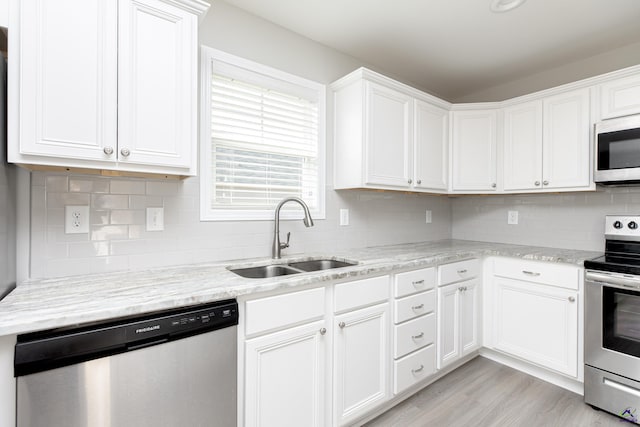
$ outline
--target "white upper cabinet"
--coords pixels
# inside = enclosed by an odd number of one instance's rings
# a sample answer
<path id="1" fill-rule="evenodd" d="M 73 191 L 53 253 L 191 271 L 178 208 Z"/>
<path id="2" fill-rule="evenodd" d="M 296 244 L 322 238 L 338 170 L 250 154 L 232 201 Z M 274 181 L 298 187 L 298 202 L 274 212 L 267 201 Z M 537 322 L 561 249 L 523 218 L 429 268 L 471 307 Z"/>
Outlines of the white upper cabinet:
<path id="1" fill-rule="evenodd" d="M 197 35 L 198 15 L 207 9 L 208 4 L 201 1 L 122 0 L 116 1 L 81 0 L 12 0 L 11 7 L 12 35 L 10 42 L 15 61 L 10 62 L 10 132 L 9 161 L 22 164 L 181 175 L 196 175 L 197 121 Z"/>
<path id="2" fill-rule="evenodd" d="M 589 89 L 581 89 L 505 108 L 504 109 L 503 179 L 503 191 L 528 191 L 592 189 L 590 153 L 590 96 Z"/>
<path id="3" fill-rule="evenodd" d="M 640 113 L 640 75 L 638 74 L 603 83 L 599 87 L 601 106 L 601 118 L 606 119 L 635 114 Z"/>
<path id="4" fill-rule="evenodd" d="M 453 111 L 452 116 L 452 191 L 468 192 L 491 192 L 496 190 L 497 186 L 496 128 L 497 124 L 497 113 L 495 109 L 489 110 L 471 110 Z"/>
<path id="5" fill-rule="evenodd" d="M 366 114 L 365 119 L 366 133 L 365 138 L 366 164 L 366 184 L 406 188 L 410 186 L 410 156 L 412 132 L 412 98 L 402 93 L 372 82 L 365 82 Z"/>
<path id="6" fill-rule="evenodd" d="M 534 101 L 504 109 L 504 139 L 503 152 L 504 156 L 503 181 L 504 190 L 522 190 L 542 187 L 542 132 L 543 110 L 542 101 Z"/>
<path id="7" fill-rule="evenodd" d="M 543 188 L 556 190 L 563 189 L 568 190 L 587 187 L 594 187 L 591 181 L 590 140 L 590 101 L 589 89 L 587 88 L 544 98 L 543 137 Z"/>
<path id="8" fill-rule="evenodd" d="M 448 149 L 449 145 L 448 132 L 448 111 L 420 100 L 415 100 L 414 107 L 414 169 L 413 183 L 416 188 L 446 191 L 448 186 Z"/>
<path id="9" fill-rule="evenodd" d="M 334 127 L 334 185 L 336 189 L 361 188 L 390 189 L 429 192 L 446 192 L 448 139 L 447 128 L 448 103 L 413 89 L 366 69 L 359 69 L 333 84 L 335 108 Z"/>

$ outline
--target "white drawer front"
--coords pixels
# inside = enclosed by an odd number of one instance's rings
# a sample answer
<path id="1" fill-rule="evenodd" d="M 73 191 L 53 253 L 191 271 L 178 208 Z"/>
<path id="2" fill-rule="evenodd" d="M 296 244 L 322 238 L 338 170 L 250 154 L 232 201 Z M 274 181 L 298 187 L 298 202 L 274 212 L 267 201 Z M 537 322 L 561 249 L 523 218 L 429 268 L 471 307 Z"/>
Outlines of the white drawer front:
<path id="1" fill-rule="evenodd" d="M 432 344 L 427 347 L 394 362 L 394 394 L 398 394 L 415 384 L 427 378 L 435 372 L 436 368 L 436 358 L 435 345 Z"/>
<path id="2" fill-rule="evenodd" d="M 288 326 L 320 319 L 324 317 L 325 307 L 325 287 L 313 289 L 247 301 L 245 305 L 245 330 L 247 336 Z"/>
<path id="3" fill-rule="evenodd" d="M 436 304 L 436 294 L 435 289 L 429 290 L 431 291 L 424 292 L 400 299 L 395 301 L 394 318 L 394 323 L 398 324 L 417 317 L 434 311 Z"/>
<path id="4" fill-rule="evenodd" d="M 434 313 L 412 320 L 401 325 L 395 326 L 394 349 L 394 358 L 397 359 L 409 353 L 427 345 L 435 342 L 436 334 L 436 318 Z"/>
<path id="5" fill-rule="evenodd" d="M 578 266 L 572 265 L 533 261 L 509 258 L 496 258 L 494 261 L 494 275 L 513 279 L 545 284 L 569 289 L 578 290 L 581 270 Z"/>
<path id="6" fill-rule="evenodd" d="M 436 268 L 434 267 L 412 271 L 401 273 L 395 275 L 394 290 L 394 296 L 397 298 L 434 288 L 436 283 Z"/>
<path id="7" fill-rule="evenodd" d="M 335 302 L 335 312 L 340 312 L 378 303 L 387 301 L 389 297 L 389 276 L 382 276 L 373 278 L 344 283 L 336 285 L 334 294 Z"/>
<path id="8" fill-rule="evenodd" d="M 456 282 L 473 278 L 479 276 L 481 272 L 481 267 L 480 262 L 477 258 L 443 265 L 438 267 L 438 285 L 441 286 Z"/>

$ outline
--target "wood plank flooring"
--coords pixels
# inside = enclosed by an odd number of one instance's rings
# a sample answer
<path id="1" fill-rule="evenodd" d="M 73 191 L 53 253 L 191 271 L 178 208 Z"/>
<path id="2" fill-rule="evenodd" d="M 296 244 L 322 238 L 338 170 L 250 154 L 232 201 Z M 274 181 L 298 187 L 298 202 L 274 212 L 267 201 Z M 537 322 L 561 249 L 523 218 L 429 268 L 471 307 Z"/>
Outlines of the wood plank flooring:
<path id="1" fill-rule="evenodd" d="M 598 411 L 585 404 L 581 396 L 508 367 L 482 357 L 477 357 L 365 425 L 369 427 L 455 427 L 459 426 L 488 427 L 500 426 L 519 427 L 535 427 L 539 426 L 562 427 L 615 426 L 623 427 L 635 425 L 603 411 Z"/>

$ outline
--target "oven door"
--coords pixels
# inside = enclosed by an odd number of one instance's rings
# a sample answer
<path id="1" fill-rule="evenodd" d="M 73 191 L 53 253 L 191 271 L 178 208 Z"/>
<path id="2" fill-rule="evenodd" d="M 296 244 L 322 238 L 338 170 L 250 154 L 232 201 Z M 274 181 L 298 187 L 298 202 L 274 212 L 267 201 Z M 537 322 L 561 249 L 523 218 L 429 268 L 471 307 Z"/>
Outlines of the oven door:
<path id="1" fill-rule="evenodd" d="M 614 273 L 586 271 L 585 320 L 585 364 L 635 380 L 640 380 L 640 277 Z"/>

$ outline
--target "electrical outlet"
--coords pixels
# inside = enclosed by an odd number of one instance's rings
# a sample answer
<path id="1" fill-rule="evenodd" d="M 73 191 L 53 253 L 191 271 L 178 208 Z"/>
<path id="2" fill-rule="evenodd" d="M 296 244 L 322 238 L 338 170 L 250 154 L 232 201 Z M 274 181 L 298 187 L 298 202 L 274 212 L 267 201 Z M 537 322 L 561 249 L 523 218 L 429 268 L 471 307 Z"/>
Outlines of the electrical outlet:
<path id="1" fill-rule="evenodd" d="M 425 219 L 427 224 L 433 223 L 432 222 L 432 211 L 430 210 L 426 210 L 426 212 Z"/>
<path id="2" fill-rule="evenodd" d="M 508 211 L 507 220 L 508 225 L 517 225 L 518 223 L 518 211 Z"/>
<path id="3" fill-rule="evenodd" d="M 70 205 L 65 207 L 65 234 L 74 234 L 89 233 L 89 206 L 74 206 Z"/>
<path id="4" fill-rule="evenodd" d="M 146 210 L 146 231 L 164 231 L 164 216 L 163 207 L 148 207 Z"/>
<path id="5" fill-rule="evenodd" d="M 340 209 L 340 226 L 348 226 L 349 224 L 349 210 L 347 209 Z"/>

